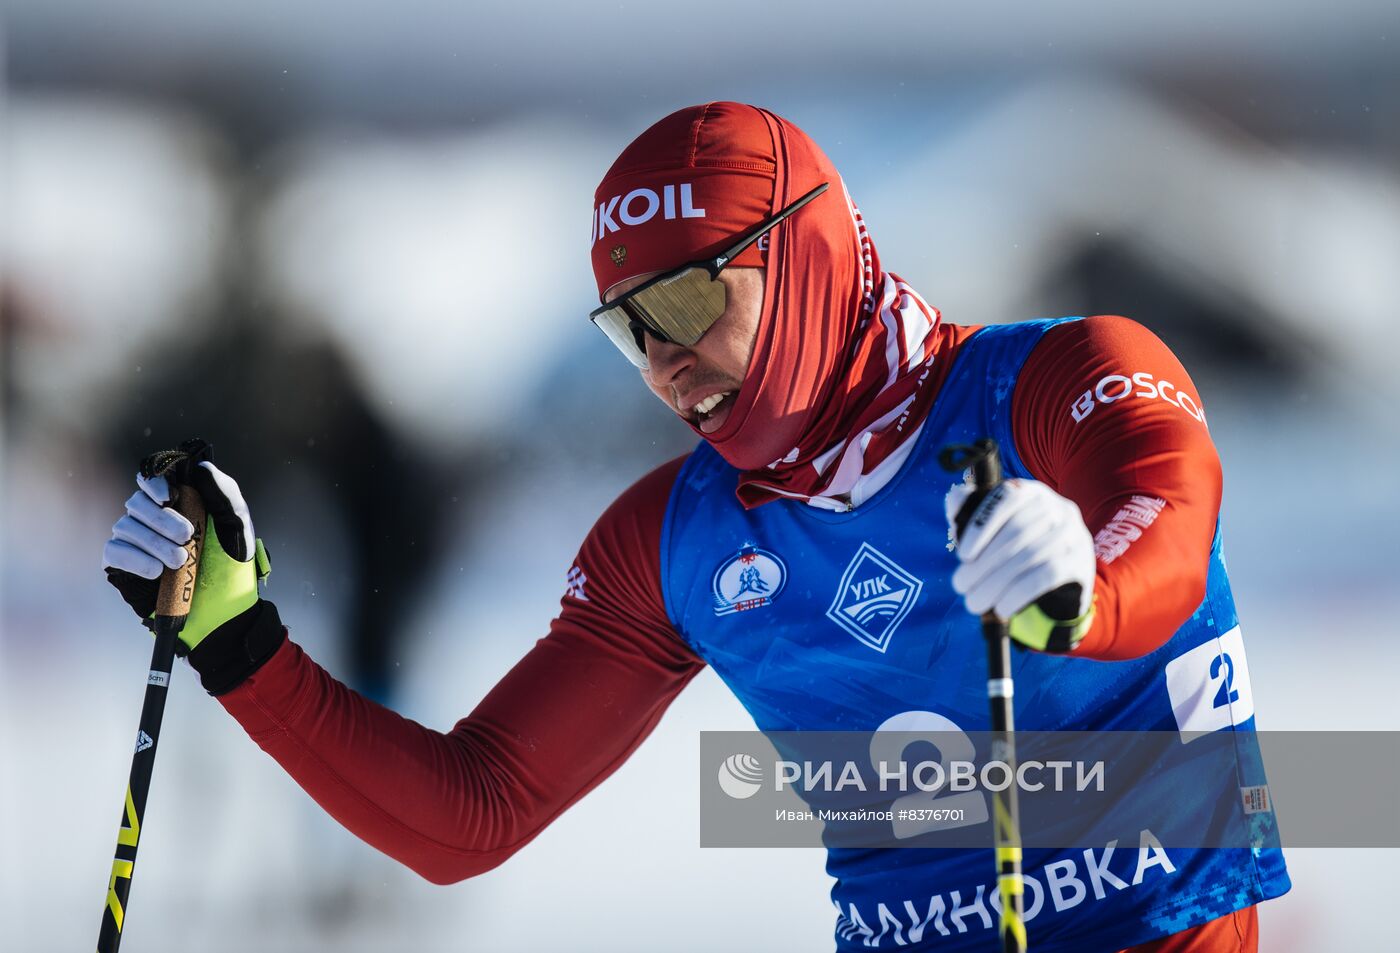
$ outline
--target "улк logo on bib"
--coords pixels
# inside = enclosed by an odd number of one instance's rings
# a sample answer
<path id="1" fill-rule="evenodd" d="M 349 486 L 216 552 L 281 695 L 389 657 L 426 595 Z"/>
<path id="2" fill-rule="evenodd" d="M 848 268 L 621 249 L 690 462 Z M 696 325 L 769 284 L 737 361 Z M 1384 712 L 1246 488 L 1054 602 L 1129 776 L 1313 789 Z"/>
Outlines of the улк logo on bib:
<path id="1" fill-rule="evenodd" d="M 781 559 L 774 553 L 750 545 L 746 545 L 719 565 L 713 577 L 712 586 L 715 615 L 721 616 L 753 609 L 768 605 L 778 596 L 786 582 L 787 570 Z"/>
<path id="2" fill-rule="evenodd" d="M 882 653 L 886 651 L 895 630 L 912 608 L 922 590 L 922 582 L 867 543 L 862 544 L 856 555 L 848 565 L 841 579 L 835 599 L 826 615 L 864 644 Z"/>

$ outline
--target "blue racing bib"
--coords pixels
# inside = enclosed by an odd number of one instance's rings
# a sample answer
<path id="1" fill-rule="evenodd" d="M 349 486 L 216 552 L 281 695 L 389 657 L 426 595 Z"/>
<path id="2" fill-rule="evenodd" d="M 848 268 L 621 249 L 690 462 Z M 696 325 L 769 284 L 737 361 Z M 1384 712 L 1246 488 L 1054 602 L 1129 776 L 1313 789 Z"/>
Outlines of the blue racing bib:
<path id="1" fill-rule="evenodd" d="M 1000 445 L 1005 476 L 1030 478 L 1011 434 L 1011 402 L 1020 368 L 1043 333 L 1059 321 L 1045 320 L 984 328 L 965 342 L 909 459 L 889 484 L 852 512 L 837 513 L 782 499 L 745 511 L 734 495 L 738 473 L 703 442 L 685 463 L 672 492 L 662 539 L 662 582 L 667 612 L 677 631 L 735 692 L 762 731 L 873 731 L 885 724 L 959 731 L 989 730 L 985 649 L 979 626 L 950 586 L 957 559 L 949 549 L 942 500 L 955 479 L 936 462 L 940 447 L 991 435 Z M 1194 782 L 1232 792 L 1264 784 L 1244 649 L 1217 531 L 1211 550 L 1207 595 L 1190 619 L 1158 650 L 1138 660 L 1107 662 L 1018 651 L 1013 654 L 1017 729 L 1048 731 L 1238 731 L 1236 768 Z M 1277 848 L 1193 849 L 1161 846 L 1147 830 L 1139 840 L 1073 850 L 1026 850 L 1025 920 L 1036 952 L 1113 950 L 1191 927 L 1286 892 L 1290 881 Z M 987 850 L 829 848 L 838 950 L 884 948 L 985 951 L 993 948 L 997 919 L 991 825 L 987 826 Z"/>

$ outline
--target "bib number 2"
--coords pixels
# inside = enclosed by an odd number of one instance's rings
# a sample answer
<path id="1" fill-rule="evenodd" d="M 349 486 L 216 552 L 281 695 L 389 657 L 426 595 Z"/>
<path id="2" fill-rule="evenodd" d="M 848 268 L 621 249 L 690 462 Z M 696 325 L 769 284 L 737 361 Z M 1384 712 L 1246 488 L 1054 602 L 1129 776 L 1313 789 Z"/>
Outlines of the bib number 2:
<path id="1" fill-rule="evenodd" d="M 1229 654 L 1221 653 L 1212 661 L 1210 669 L 1210 677 L 1214 679 L 1220 677 L 1223 668 L 1224 675 L 1220 682 L 1213 704 L 1213 708 L 1221 708 L 1239 700 L 1239 691 L 1233 688 L 1234 670 L 1234 664 Z"/>
<path id="2" fill-rule="evenodd" d="M 1243 724 L 1254 716 L 1254 705 L 1243 641 L 1239 625 L 1230 630 L 1179 655 L 1165 666 L 1166 688 L 1182 742 L 1187 743 L 1205 734 Z"/>

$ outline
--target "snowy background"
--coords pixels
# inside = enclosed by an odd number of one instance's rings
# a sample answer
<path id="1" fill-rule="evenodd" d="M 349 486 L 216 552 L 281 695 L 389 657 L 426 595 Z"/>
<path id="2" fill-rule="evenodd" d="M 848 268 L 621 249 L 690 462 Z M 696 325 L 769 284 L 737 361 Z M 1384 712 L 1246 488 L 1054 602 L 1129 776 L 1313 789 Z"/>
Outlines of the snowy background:
<path id="1" fill-rule="evenodd" d="M 0 872 L 1 949 L 44 952 L 90 945 L 97 927 L 150 644 L 97 569 L 139 456 L 195 433 L 215 441 L 221 464 L 243 482 L 275 566 L 268 593 L 314 658 L 423 723 L 447 729 L 547 630 L 578 542 L 616 492 L 690 443 L 584 317 L 594 294 L 583 238 L 593 187 L 617 151 L 652 120 L 690 102 L 736 97 L 769 106 L 811 132 L 842 170 L 886 262 L 957 324 L 1100 312 L 1128 313 L 1161 334 L 1194 373 L 1226 470 L 1224 529 L 1264 729 L 1400 730 L 1384 679 L 1400 674 L 1393 599 L 1400 562 L 1395 357 L 1400 344 L 1400 11 L 1390 2 L 1107 4 L 1010 2 L 980 11 L 907 1 L 827 13 L 805 4 L 593 8 L 568 4 L 446 5 L 241 4 L 11 0 L 4 15 L 6 84 L 0 107 L 0 534 L 0 729 L 9 742 L 0 789 L 9 840 Z M 335 827 L 180 669 L 171 692 L 123 948 L 138 951 L 829 949 L 833 916 L 820 851 L 699 849 L 697 731 L 751 728 L 747 715 L 708 671 L 681 695 L 653 736 L 618 773 L 499 870 L 454 887 L 432 887 Z M 1264 950 L 1382 949 L 1397 851 L 1290 850 L 1294 892 L 1261 908 Z"/>

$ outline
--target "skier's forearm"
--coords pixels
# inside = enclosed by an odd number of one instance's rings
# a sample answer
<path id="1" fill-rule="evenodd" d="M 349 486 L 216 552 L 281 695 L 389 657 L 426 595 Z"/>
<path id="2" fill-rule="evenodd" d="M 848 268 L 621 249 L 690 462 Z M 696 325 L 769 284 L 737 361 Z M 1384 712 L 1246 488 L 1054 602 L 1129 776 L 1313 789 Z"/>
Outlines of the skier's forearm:
<path id="1" fill-rule="evenodd" d="M 219 699 L 256 741 L 332 816 L 362 839 L 436 883 L 452 883 L 494 868 L 539 833 L 550 821 L 619 766 L 655 725 L 665 707 L 699 667 L 676 670 L 589 646 L 556 625 L 556 632 L 536 645 L 471 714 L 446 734 L 423 727 L 351 691 L 324 671 L 290 640 L 247 681 Z"/>
<path id="2" fill-rule="evenodd" d="M 449 736 L 431 731 L 356 694 L 333 678 L 289 640 L 256 674 L 219 700 L 251 736 L 311 797 L 350 831 L 434 883 L 449 883 L 488 869 L 509 855 L 493 856 L 489 840 L 472 838 L 480 825 L 465 823 L 452 832 L 446 814 L 466 801 L 470 778 L 485 771 L 466 768 L 471 755 Z M 435 794 L 427 795 L 422 785 L 431 784 Z"/>

